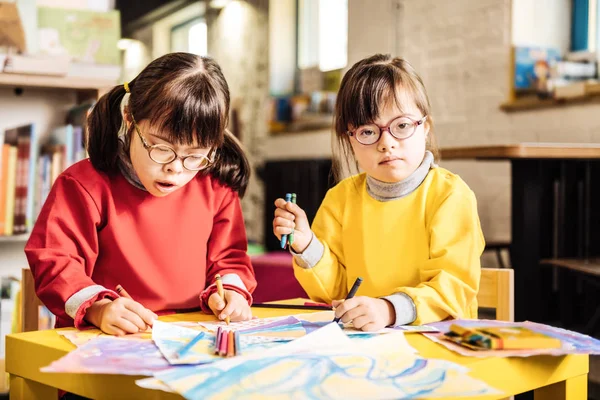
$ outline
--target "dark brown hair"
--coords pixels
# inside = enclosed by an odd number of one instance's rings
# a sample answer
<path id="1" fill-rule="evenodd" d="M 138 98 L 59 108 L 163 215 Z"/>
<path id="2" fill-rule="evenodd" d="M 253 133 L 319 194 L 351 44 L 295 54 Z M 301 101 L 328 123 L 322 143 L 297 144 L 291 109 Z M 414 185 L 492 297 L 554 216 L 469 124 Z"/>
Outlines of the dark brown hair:
<path id="1" fill-rule="evenodd" d="M 431 114 L 431 108 L 425 87 L 421 79 L 410 64 L 402 58 L 393 58 L 389 55 L 376 54 L 356 63 L 343 77 L 335 105 L 333 146 L 334 150 L 334 171 L 336 179 L 341 180 L 345 166 L 351 172 L 353 167 L 357 169 L 356 161 L 349 140 L 348 130 L 363 125 L 372 123 L 377 119 L 382 108 L 394 101 L 397 107 L 401 109 L 401 92 L 407 92 L 423 114 L 428 116 L 426 123 L 430 130 L 428 136 L 427 149 L 433 152 L 436 161 L 438 157 L 437 145 L 433 131 L 433 120 Z"/>
<path id="2" fill-rule="evenodd" d="M 196 140 L 199 146 L 217 148 L 214 164 L 203 172 L 208 173 L 243 196 L 248 184 L 250 173 L 249 163 L 237 139 L 226 130 L 229 115 L 230 97 L 228 85 L 219 66 L 213 59 L 192 54 L 179 52 L 165 55 L 151 62 L 136 78 L 129 82 L 130 96 L 127 112 L 131 113 L 137 122 L 146 120 L 172 142 L 189 145 Z M 118 172 L 118 133 L 123 119 L 120 109 L 120 103 L 126 92 L 123 85 L 119 85 L 101 97 L 93 109 L 87 121 L 88 135 L 87 148 L 92 164 L 96 169 L 109 173 Z"/>

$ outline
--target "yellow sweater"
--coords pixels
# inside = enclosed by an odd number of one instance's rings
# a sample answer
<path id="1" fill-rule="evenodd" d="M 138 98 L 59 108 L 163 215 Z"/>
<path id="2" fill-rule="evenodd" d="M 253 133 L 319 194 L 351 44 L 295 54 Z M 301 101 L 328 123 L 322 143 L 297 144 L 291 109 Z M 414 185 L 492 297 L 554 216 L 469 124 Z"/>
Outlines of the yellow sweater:
<path id="1" fill-rule="evenodd" d="M 392 201 L 382 202 L 374 199 L 367 193 L 365 173 L 348 178 L 329 190 L 319 209 L 312 226 L 314 234 L 324 246 L 323 257 L 311 268 L 302 268 L 294 261 L 295 276 L 312 299 L 325 302 L 345 298 L 357 276 L 364 278 L 357 295 L 380 297 L 402 292 L 410 296 L 416 307 L 416 319 L 413 324 L 422 324 L 452 318 L 477 318 L 477 295 L 480 277 L 480 257 L 484 247 L 484 243 L 474 194 L 460 177 L 440 167 L 431 169 L 419 187 L 407 196 Z"/>

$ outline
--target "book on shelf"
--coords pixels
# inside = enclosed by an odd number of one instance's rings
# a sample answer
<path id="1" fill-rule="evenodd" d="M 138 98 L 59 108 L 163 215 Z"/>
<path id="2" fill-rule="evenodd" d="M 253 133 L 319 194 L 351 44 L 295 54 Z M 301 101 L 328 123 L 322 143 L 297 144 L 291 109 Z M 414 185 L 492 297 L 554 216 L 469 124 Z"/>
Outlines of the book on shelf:
<path id="1" fill-rule="evenodd" d="M 0 136 L 0 235 L 8 236 L 22 234 L 30 232 L 56 178 L 67 168 L 76 162 L 86 157 L 82 127 L 69 124 L 53 129 L 44 143 L 40 145 L 34 123 L 5 130 Z"/>
<path id="2" fill-rule="evenodd" d="M 37 160 L 37 136 L 34 124 L 29 124 L 4 131 L 4 145 L 9 145 L 8 156 L 8 175 L 5 188 L 7 197 L 5 213 L 5 234 L 21 234 L 27 232 L 32 225 L 34 209 L 32 196 L 28 195 L 29 190 L 35 186 L 35 167 Z"/>

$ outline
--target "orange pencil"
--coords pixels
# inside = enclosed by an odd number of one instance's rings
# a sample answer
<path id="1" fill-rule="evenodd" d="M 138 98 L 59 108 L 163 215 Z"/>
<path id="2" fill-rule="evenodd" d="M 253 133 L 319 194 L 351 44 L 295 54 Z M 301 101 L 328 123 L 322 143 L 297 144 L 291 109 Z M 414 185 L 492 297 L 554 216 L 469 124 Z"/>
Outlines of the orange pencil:
<path id="1" fill-rule="evenodd" d="M 230 330 L 228 334 L 228 347 L 227 356 L 230 357 L 235 355 L 234 340 L 234 331 Z"/>
<path id="2" fill-rule="evenodd" d="M 119 284 L 118 284 L 115 289 L 115 290 L 119 295 L 127 298 L 132 299 L 132 298 L 126 290 Z"/>

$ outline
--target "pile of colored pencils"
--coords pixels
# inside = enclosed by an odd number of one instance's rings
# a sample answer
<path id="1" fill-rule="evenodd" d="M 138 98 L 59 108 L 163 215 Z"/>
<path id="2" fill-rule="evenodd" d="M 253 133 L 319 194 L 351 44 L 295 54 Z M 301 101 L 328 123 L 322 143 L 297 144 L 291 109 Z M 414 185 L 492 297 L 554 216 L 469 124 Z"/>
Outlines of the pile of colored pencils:
<path id="1" fill-rule="evenodd" d="M 220 327 L 218 327 L 215 340 L 215 353 L 221 356 L 228 357 L 239 355 L 241 354 L 240 339 L 240 334 L 236 331 L 223 329 Z"/>

